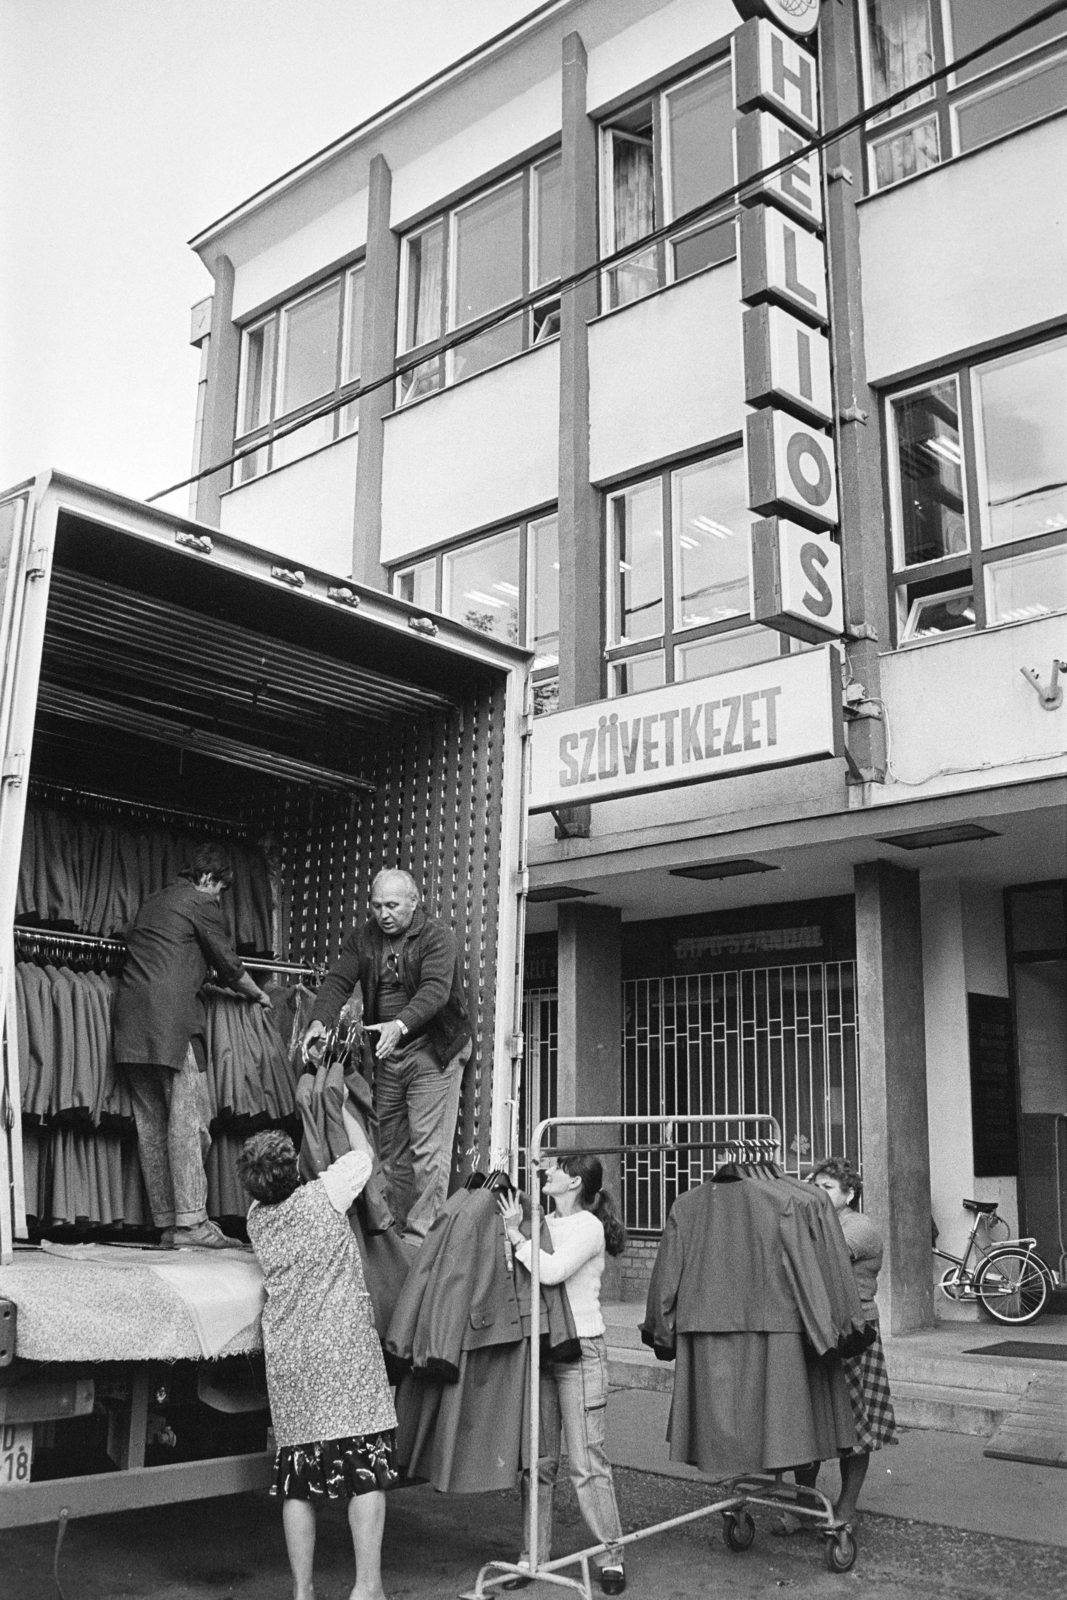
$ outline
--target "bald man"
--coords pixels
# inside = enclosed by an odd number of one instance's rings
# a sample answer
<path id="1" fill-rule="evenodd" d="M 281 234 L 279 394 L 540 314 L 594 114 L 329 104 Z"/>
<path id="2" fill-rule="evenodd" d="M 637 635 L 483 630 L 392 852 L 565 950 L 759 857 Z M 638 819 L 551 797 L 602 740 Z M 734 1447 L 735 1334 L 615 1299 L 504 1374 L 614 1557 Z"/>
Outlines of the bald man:
<path id="1" fill-rule="evenodd" d="M 370 921 L 348 933 L 337 964 L 321 984 L 304 1041 L 305 1059 L 315 1054 L 315 1042 L 332 1026 L 358 982 L 362 992 L 364 1027 L 375 1035 L 375 1096 L 383 1163 L 397 1226 L 406 1242 L 419 1246 L 447 1195 L 464 1065 L 471 1053 L 472 1037 L 453 933 L 423 911 L 416 881 L 405 871 L 391 870 L 380 872 L 372 884 Z"/>

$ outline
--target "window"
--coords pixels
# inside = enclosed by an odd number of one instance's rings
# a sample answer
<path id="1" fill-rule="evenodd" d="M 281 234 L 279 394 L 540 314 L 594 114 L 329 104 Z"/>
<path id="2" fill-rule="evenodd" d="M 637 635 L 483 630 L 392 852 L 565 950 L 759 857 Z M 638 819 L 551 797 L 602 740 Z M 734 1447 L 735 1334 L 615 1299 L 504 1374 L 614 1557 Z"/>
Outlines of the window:
<path id="1" fill-rule="evenodd" d="M 313 412 L 331 398 L 358 388 L 364 299 L 364 272 L 361 264 L 281 306 L 243 329 L 237 415 L 237 448 L 262 445 L 235 463 L 233 478 L 235 485 L 293 461 L 357 428 L 356 400 L 278 438 L 278 429 L 298 420 L 302 412 Z"/>
<path id="2" fill-rule="evenodd" d="M 750 624 L 749 531 L 753 517 L 748 510 L 742 451 L 734 450 L 678 468 L 607 495 L 608 583 L 607 647 L 610 693 L 626 694 L 666 682 L 697 678 L 776 656 L 788 647 L 774 630 Z"/>
<path id="3" fill-rule="evenodd" d="M 559 640 L 559 581 L 558 518 L 552 513 L 478 539 L 394 572 L 393 591 L 401 598 L 442 613 L 478 631 L 533 650 L 535 713 L 556 709 L 558 701 Z"/>
<path id="4" fill-rule="evenodd" d="M 735 118 L 730 63 L 726 59 L 612 118 L 601 129 L 602 253 L 607 255 L 635 244 L 662 224 L 682 217 L 734 183 L 732 132 Z M 698 222 L 664 242 L 638 250 L 622 264 L 604 273 L 604 303 L 609 309 L 637 299 L 668 282 L 677 281 L 736 254 L 733 220 L 714 224 Z"/>
<path id="5" fill-rule="evenodd" d="M 868 128 L 869 186 L 881 189 L 1067 107 L 1067 14 L 1049 18 L 943 80 L 917 92 Z M 1043 8 L 1047 0 L 859 0 L 867 102 L 871 106 L 970 52 Z"/>
<path id="6" fill-rule="evenodd" d="M 901 642 L 911 642 L 966 628 L 985 627 L 1067 609 L 1067 338 L 1058 338 L 969 367 L 891 398 L 889 405 L 894 537 L 894 572 Z"/>
<path id="7" fill-rule="evenodd" d="M 404 242 L 401 293 L 400 356 L 426 350 L 426 359 L 398 379 L 398 405 L 413 400 L 478 372 L 552 336 L 559 332 L 559 296 L 550 292 L 560 275 L 560 155 L 556 153 L 464 202 L 407 237 Z M 548 291 L 545 301 L 446 351 L 439 348 L 448 335 L 543 287 Z"/>

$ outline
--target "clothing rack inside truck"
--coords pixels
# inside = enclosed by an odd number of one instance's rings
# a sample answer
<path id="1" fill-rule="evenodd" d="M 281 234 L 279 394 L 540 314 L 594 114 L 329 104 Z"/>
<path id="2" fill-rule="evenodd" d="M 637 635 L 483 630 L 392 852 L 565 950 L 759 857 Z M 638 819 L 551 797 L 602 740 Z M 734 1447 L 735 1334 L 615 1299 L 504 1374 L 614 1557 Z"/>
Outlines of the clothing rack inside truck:
<path id="1" fill-rule="evenodd" d="M 531 1228 L 536 1238 L 543 1214 L 536 1177 L 545 1160 L 573 1151 L 598 1155 L 697 1148 L 725 1158 L 709 1181 L 737 1186 L 781 1183 L 814 1196 L 810 1187 L 782 1176 L 780 1127 L 774 1116 L 757 1114 L 684 1116 L 556 1117 L 543 1120 L 535 1128 L 527 1155 L 527 1171 L 531 1173 Z M 758 1505 L 791 1512 L 809 1523 L 824 1539 L 826 1564 L 832 1571 L 845 1572 L 855 1563 L 856 1547 L 850 1528 L 836 1522 L 832 1502 L 818 1490 L 785 1481 L 786 1464 L 772 1471 L 756 1470 L 732 1474 L 713 1484 L 714 1500 L 697 1510 L 626 1534 L 612 1545 L 614 1550 L 712 1515 L 722 1516 L 724 1542 L 734 1552 L 749 1548 L 756 1530 L 748 1508 Z M 530 1484 L 524 1542 L 529 1564 L 491 1560 L 480 1569 L 473 1589 L 462 1600 L 481 1600 L 517 1578 L 574 1589 L 586 1600 L 593 1600 L 589 1562 L 608 1547 L 601 1543 L 553 1560 L 538 1549 L 538 1460 L 540 1452 L 540 1347 L 537 1339 L 531 1341 L 528 1400 Z M 659 1128 L 661 1137 L 636 1144 L 616 1141 L 558 1146 L 558 1130 L 584 1130 L 591 1138 L 608 1127 L 645 1134 Z M 540 1284 L 539 1251 L 531 1253 L 531 1299 L 536 1305 Z M 675 1140 L 676 1126 L 699 1137 Z M 563 1569 L 578 1566 L 580 1576 L 568 1576 Z M 740 1280 L 744 1263 L 730 1264 Z M 654 1270 L 650 1306 L 655 1289 Z"/>

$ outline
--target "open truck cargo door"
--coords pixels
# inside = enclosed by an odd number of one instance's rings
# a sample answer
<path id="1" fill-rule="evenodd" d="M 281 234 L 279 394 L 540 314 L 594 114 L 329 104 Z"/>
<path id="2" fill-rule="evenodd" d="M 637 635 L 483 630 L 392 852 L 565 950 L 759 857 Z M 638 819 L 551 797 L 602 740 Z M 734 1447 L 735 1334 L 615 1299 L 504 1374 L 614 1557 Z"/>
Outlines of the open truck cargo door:
<path id="1" fill-rule="evenodd" d="M 381 866 L 403 866 L 422 886 L 427 910 L 456 930 L 476 1043 L 465 1079 L 455 1156 L 458 1170 L 509 1164 L 513 1139 L 525 823 L 524 771 L 528 654 L 383 594 L 312 570 L 168 514 L 53 473 L 0 500 L 3 652 L 0 811 L 0 979 L 4 999 L 1 1241 L 5 1258 L 33 1220 L 33 1197 L 24 1195 L 20 1121 L 20 1073 L 14 975 L 20 914 L 18 881 L 28 806 L 128 803 L 229 818 L 271 843 L 275 866 L 274 953 L 280 960 L 331 963 L 349 926 L 367 915 L 371 877 Z"/>

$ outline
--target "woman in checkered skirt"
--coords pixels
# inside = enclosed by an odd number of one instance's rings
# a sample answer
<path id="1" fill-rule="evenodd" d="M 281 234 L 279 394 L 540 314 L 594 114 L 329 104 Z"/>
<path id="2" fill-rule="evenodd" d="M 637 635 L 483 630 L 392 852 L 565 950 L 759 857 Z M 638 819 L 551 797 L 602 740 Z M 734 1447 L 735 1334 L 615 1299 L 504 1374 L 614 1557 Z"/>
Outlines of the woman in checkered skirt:
<path id="1" fill-rule="evenodd" d="M 855 1515 L 859 1494 L 866 1476 L 871 1451 L 897 1442 L 895 1419 L 881 1338 L 877 1333 L 874 1341 L 860 1356 L 843 1361 L 858 1442 L 857 1448 L 841 1457 L 842 1492 L 834 1510 L 839 1522 L 850 1523 Z M 875 1298 L 878 1274 L 883 1260 L 883 1237 L 869 1218 L 854 1209 L 862 1188 L 860 1173 L 843 1158 L 835 1157 L 821 1162 L 812 1173 L 812 1182 L 825 1190 L 838 1216 L 849 1252 L 866 1322 L 878 1329 L 879 1315 Z"/>

